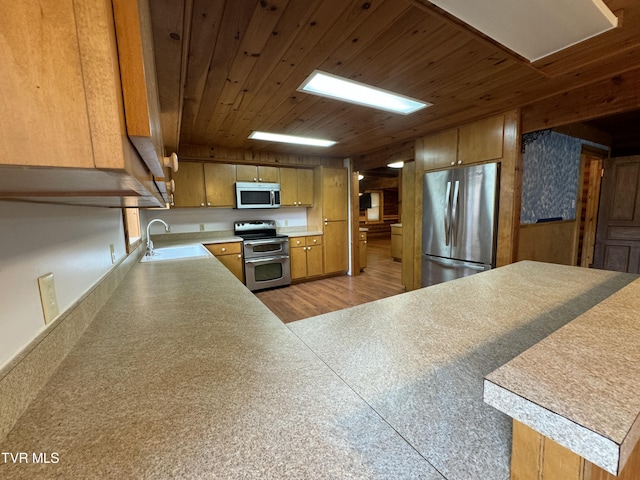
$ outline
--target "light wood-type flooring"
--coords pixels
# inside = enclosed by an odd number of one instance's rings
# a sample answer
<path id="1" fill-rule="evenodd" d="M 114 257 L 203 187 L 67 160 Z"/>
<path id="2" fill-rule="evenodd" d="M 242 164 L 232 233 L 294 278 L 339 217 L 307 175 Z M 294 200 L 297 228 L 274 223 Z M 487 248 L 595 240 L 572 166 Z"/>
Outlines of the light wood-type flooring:
<path id="1" fill-rule="evenodd" d="M 359 276 L 351 276 L 345 275 L 297 284 L 286 287 L 256 292 L 256 296 L 285 323 L 362 304 L 401 293 L 405 291 L 401 283 L 401 263 L 391 260 L 391 243 L 390 238 L 378 238 L 374 237 L 368 239 L 367 250 L 367 266 Z"/>

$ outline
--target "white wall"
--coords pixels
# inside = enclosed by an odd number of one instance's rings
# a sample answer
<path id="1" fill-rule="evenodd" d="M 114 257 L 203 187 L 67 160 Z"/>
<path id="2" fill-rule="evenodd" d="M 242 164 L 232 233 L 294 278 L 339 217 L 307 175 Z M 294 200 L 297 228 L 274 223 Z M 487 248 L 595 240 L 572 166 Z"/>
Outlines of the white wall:
<path id="1" fill-rule="evenodd" d="M 66 206 L 0 201 L 0 367 L 4 365 L 41 332 L 45 327 L 38 286 L 37 277 L 53 271 L 59 309 L 62 313 L 99 281 L 112 267 L 110 244 L 114 244 L 117 260 L 126 255 L 122 214 L 120 209 Z"/>
<path id="2" fill-rule="evenodd" d="M 146 226 L 151 219 L 159 218 L 170 224 L 172 233 L 200 232 L 200 224 L 204 224 L 206 231 L 233 231 L 233 225 L 234 221 L 253 220 L 275 220 L 277 228 L 297 227 L 304 229 L 307 225 L 306 208 L 299 207 L 282 207 L 277 209 L 244 209 L 221 208 L 188 208 L 165 210 L 147 210 L 141 211 L 141 223 L 146 235 Z M 158 223 L 151 226 L 151 233 L 164 233 L 164 227 Z"/>

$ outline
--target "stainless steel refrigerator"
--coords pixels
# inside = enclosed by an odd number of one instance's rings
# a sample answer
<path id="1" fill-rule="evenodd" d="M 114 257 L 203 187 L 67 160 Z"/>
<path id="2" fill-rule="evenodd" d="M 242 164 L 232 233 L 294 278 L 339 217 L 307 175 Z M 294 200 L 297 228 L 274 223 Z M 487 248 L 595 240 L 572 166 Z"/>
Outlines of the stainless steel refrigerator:
<path id="1" fill-rule="evenodd" d="M 423 183 L 422 262 L 421 283 L 423 287 L 455 279 L 490 269 L 495 267 L 495 255 L 499 182 L 499 162 L 425 173 Z"/>

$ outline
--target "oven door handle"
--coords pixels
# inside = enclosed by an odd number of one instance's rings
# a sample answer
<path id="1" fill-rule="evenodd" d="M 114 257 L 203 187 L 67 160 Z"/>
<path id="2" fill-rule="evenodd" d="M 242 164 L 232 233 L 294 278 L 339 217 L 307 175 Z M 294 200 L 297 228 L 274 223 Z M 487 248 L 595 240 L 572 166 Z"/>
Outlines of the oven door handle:
<path id="1" fill-rule="evenodd" d="M 282 256 L 266 257 L 255 259 L 249 259 L 245 260 L 245 264 L 252 264 L 270 262 L 281 260 L 289 259 L 289 255 L 284 255 Z"/>
<path id="2" fill-rule="evenodd" d="M 287 242 L 288 242 L 288 238 L 281 238 L 279 239 L 272 239 L 257 241 L 249 241 L 245 242 L 245 246 L 254 246 L 258 245 L 275 244 L 283 244 Z"/>

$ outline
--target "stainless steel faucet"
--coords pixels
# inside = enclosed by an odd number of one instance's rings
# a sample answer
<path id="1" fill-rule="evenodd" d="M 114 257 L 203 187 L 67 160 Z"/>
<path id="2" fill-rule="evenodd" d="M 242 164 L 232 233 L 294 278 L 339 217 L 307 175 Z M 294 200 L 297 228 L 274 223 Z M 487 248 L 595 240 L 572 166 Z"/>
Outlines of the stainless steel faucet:
<path id="1" fill-rule="evenodd" d="M 160 219 L 156 218 L 148 222 L 147 229 L 147 243 L 145 256 L 153 256 L 153 247 L 154 249 L 153 243 L 151 240 L 150 232 L 150 228 L 153 223 L 158 222 L 162 223 L 165 227 L 165 232 L 170 232 L 170 225 L 164 221 Z"/>

